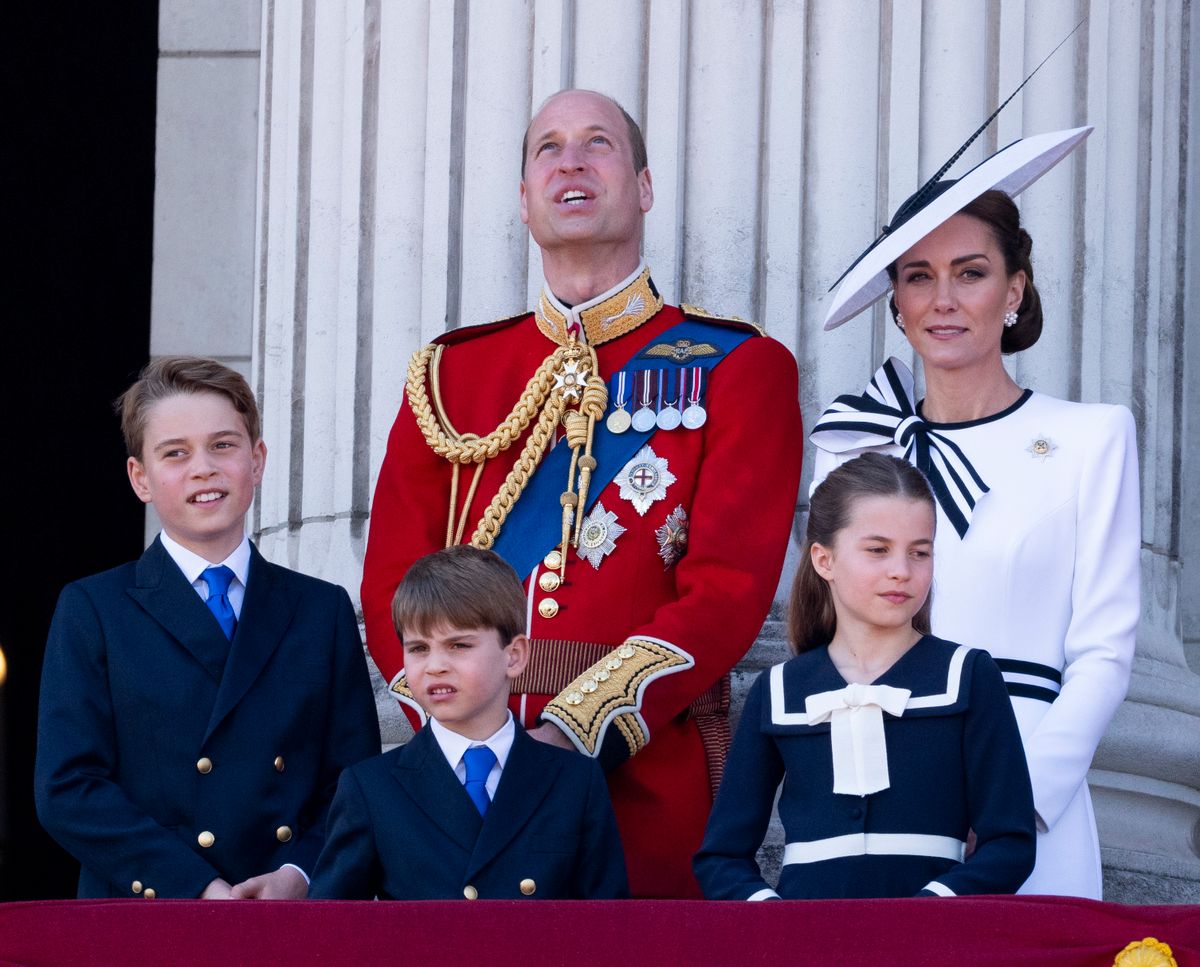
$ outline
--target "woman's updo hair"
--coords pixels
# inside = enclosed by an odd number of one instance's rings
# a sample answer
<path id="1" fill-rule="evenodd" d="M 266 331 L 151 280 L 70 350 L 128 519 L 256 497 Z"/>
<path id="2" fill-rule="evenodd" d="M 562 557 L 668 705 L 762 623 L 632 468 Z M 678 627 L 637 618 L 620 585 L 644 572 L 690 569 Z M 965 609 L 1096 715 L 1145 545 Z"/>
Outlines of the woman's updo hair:
<path id="1" fill-rule="evenodd" d="M 1004 258 L 1006 271 L 1010 277 L 1019 271 L 1025 272 L 1026 280 L 1022 301 L 1017 311 L 1018 319 L 1015 325 L 1004 328 L 1001 340 L 1001 352 L 1006 355 L 1015 353 L 1033 346 L 1040 337 L 1043 321 L 1040 297 L 1034 284 L 1034 275 L 1031 262 L 1032 240 L 1028 232 L 1021 228 L 1019 210 L 1009 195 L 999 190 L 990 190 L 980 195 L 957 213 L 976 218 L 988 226 Z M 896 265 L 892 263 L 886 270 L 894 287 L 897 277 Z M 893 291 L 888 303 L 895 321 L 898 313 Z"/>
<path id="2" fill-rule="evenodd" d="M 839 532 L 850 523 L 856 500 L 872 497 L 899 497 L 927 504 L 936 517 L 934 498 L 924 474 L 907 461 L 885 454 L 869 451 L 833 469 L 815 489 L 811 497 L 807 528 L 799 566 L 791 591 L 788 622 L 791 651 L 798 654 L 829 644 L 836 630 L 836 610 L 828 583 L 817 572 L 812 562 L 811 549 L 814 543 L 832 547 Z M 931 634 L 932 591 L 912 619 L 913 628 L 921 634 Z"/>

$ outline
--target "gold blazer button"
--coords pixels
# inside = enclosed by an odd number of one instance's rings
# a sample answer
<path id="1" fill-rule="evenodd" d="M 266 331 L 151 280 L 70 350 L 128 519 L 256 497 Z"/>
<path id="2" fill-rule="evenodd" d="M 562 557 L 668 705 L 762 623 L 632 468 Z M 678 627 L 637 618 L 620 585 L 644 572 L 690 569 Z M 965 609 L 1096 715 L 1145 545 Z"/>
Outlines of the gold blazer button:
<path id="1" fill-rule="evenodd" d="M 474 900 L 478 898 L 478 890 L 472 885 L 469 884 L 463 888 L 463 893 L 464 897 L 469 900 Z"/>
<path id="2" fill-rule="evenodd" d="M 144 898 L 152 900 L 156 898 L 156 891 L 152 888 L 146 888 L 143 893 Z"/>
<path id="3" fill-rule="evenodd" d="M 545 598 L 538 604 L 538 611 L 541 616 L 546 619 L 550 619 L 556 616 L 559 611 L 559 604 L 552 598 Z"/>
<path id="4" fill-rule="evenodd" d="M 285 759 L 281 756 L 276 756 L 274 760 L 274 767 L 277 772 L 283 773 L 285 769 Z"/>
<path id="5" fill-rule="evenodd" d="M 279 842 L 286 843 L 292 839 L 293 833 L 289 826 L 283 825 L 276 830 L 276 837 Z"/>
<path id="6" fill-rule="evenodd" d="M 553 592 L 561 585 L 561 581 L 557 573 L 550 571 L 546 571 L 541 574 L 538 582 L 541 589 L 547 592 Z"/>
<path id="7" fill-rule="evenodd" d="M 202 848 L 209 848 L 215 843 L 215 835 L 210 831 L 205 830 L 201 832 L 197 837 L 197 841 Z"/>
<path id="8" fill-rule="evenodd" d="M 134 894 L 138 894 L 142 893 L 143 888 L 143 884 L 138 880 L 134 880 L 131 886 L 131 889 Z"/>
<path id="9" fill-rule="evenodd" d="M 543 561 L 544 566 L 551 570 L 556 570 L 562 567 L 562 555 L 560 551 L 556 549 L 549 552 L 545 557 Z"/>
<path id="10" fill-rule="evenodd" d="M 520 882 L 519 887 L 521 893 L 526 896 L 532 896 L 536 890 L 536 884 L 534 880 L 530 878 L 526 878 Z"/>
<path id="11" fill-rule="evenodd" d="M 203 775 L 209 774 L 212 770 L 213 764 L 210 758 L 206 757 L 201 757 L 196 764 L 196 768 L 199 773 Z"/>

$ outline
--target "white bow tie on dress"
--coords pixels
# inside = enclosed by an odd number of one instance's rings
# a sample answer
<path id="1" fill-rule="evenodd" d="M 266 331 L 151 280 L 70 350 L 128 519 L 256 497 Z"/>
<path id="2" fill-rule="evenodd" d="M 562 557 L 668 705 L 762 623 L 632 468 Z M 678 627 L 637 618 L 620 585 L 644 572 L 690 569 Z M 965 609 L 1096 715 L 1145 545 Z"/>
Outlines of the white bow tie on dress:
<path id="1" fill-rule="evenodd" d="M 899 718 L 905 709 L 912 691 L 884 685 L 868 685 L 854 683 L 842 689 L 810 695 L 805 701 L 810 726 L 829 721 L 834 773 L 834 793 L 862 796 L 886 789 L 890 786 L 883 718 L 883 711 Z"/>

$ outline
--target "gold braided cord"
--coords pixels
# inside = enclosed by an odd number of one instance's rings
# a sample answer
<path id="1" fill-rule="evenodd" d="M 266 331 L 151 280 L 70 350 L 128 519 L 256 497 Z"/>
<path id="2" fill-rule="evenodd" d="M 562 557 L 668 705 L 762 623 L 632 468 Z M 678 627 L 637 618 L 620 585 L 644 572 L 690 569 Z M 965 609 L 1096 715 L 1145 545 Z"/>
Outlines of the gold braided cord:
<path id="1" fill-rule="evenodd" d="M 453 544 L 456 545 L 462 542 L 469 511 L 475 497 L 485 464 L 485 462 L 480 462 L 475 468 L 466 498 L 463 504 L 457 527 L 453 537 Z M 457 496 L 453 495 L 451 507 L 455 507 Z M 456 463 L 453 466 L 456 474 L 461 466 Z M 449 541 L 446 546 L 452 546 Z"/>
<path id="2" fill-rule="evenodd" d="M 591 454 L 594 426 L 607 407 L 607 388 L 599 375 L 595 349 L 573 342 L 556 348 L 538 367 L 510 414 L 487 436 L 458 432 L 451 424 L 441 399 L 440 368 L 443 346 L 430 346 L 417 351 L 410 360 L 406 383 L 407 399 L 429 448 L 453 464 L 446 535 L 447 546 L 462 541 L 466 522 L 486 461 L 509 448 L 537 419 L 516 461 L 480 519 L 470 540 L 472 546 L 492 548 L 501 527 L 552 443 L 559 421 L 566 429 L 566 443 L 573 451 L 566 489 L 562 498 L 564 559 L 576 507 L 587 494 L 590 475 L 596 464 Z M 455 528 L 455 517 L 459 502 L 460 466 L 474 462 L 477 466 Z M 577 409 L 568 409 L 569 397 L 583 390 Z M 584 374 L 578 369 L 581 362 L 589 374 L 582 386 L 573 381 Z M 574 493 L 577 468 L 579 475 L 579 496 Z"/>
<path id="3" fill-rule="evenodd" d="M 586 430 L 583 444 L 584 454 L 579 461 L 579 506 L 586 509 L 592 471 L 596 468 L 596 461 L 592 454 L 595 423 L 603 417 L 608 404 L 607 384 L 598 375 L 597 365 L 587 381 L 579 409 L 586 418 Z M 579 536 L 583 517 L 582 512 L 576 515 L 575 527 L 574 546 L 578 547 Z"/>
<path id="4" fill-rule="evenodd" d="M 526 443 L 502 485 L 483 514 L 469 542 L 474 546 L 487 549 L 492 547 L 508 514 L 517 501 L 550 444 L 565 404 L 560 394 L 551 398 L 540 415 Z"/>
<path id="5" fill-rule="evenodd" d="M 432 378 L 435 395 L 440 399 L 439 367 L 430 367 L 438 346 L 431 345 L 415 352 L 408 367 L 406 390 L 409 405 L 428 444 L 434 452 L 455 463 L 482 462 L 507 449 L 527 428 L 535 415 L 542 409 L 553 386 L 556 372 L 564 360 L 573 354 L 568 347 L 558 347 L 541 365 L 531 378 L 513 410 L 492 432 L 483 437 L 461 436 L 446 428 L 435 412 L 426 387 L 427 379 Z"/>

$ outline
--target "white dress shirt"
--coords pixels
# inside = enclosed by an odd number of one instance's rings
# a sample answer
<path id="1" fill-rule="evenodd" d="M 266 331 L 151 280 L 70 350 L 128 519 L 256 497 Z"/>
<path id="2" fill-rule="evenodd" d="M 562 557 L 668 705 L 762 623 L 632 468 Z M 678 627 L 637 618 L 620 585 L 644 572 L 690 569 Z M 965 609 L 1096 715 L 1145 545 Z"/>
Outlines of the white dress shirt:
<path id="1" fill-rule="evenodd" d="M 250 546 L 248 537 L 244 536 L 240 544 L 223 562 L 210 562 L 173 540 L 164 529 L 159 536 L 164 548 L 203 600 L 207 601 L 209 594 L 207 583 L 201 576 L 205 568 L 226 565 L 233 571 L 235 578 L 229 585 L 227 596 L 236 617 L 240 619 L 244 599 L 250 560 Z"/>
<path id="2" fill-rule="evenodd" d="M 466 767 L 462 756 L 469 747 L 485 745 L 495 754 L 496 762 L 490 771 L 485 784 L 489 798 L 493 798 L 515 736 L 515 726 L 511 712 L 507 712 L 506 721 L 497 731 L 484 740 L 471 739 L 453 731 L 440 723 L 435 717 L 430 717 L 428 724 L 438 745 L 460 782 L 466 784 Z"/>

